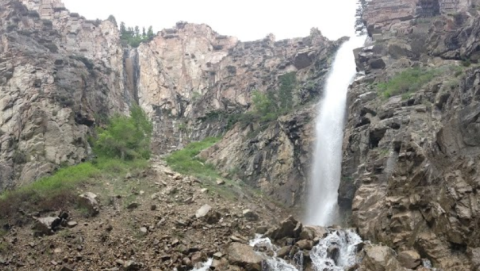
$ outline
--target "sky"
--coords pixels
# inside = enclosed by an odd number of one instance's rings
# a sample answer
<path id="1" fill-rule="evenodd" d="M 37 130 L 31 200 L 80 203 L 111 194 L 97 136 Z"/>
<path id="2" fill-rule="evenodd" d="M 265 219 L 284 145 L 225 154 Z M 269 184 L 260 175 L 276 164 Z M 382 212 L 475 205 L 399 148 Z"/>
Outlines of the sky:
<path id="1" fill-rule="evenodd" d="M 106 19 L 111 14 L 115 16 L 118 23 L 125 22 L 127 26 L 152 26 L 155 32 L 165 28 L 171 28 L 179 21 L 186 21 L 190 23 L 203 23 L 207 24 L 220 34 L 234 36 L 243 41 L 248 41 L 262 39 L 270 33 L 274 34 L 277 40 L 289 38 L 308 36 L 312 27 L 317 27 L 322 31 L 323 35 L 330 39 L 337 39 L 352 33 L 355 21 L 356 0 L 246 0 L 239 1 L 217 0 L 69 0 L 62 0 L 71 12 L 76 12 L 88 19 Z"/>

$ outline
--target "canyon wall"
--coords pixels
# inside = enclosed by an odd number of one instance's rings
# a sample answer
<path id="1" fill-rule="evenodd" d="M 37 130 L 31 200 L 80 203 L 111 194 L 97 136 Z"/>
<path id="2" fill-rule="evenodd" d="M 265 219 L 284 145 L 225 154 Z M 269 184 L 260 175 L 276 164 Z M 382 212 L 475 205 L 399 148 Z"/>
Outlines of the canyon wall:
<path id="1" fill-rule="evenodd" d="M 103 125 L 110 115 L 117 113 L 127 114 L 131 104 L 138 102 L 154 121 L 153 151 L 157 154 L 165 154 L 182 147 L 187 143 L 210 136 L 219 136 L 234 128 L 216 148 L 218 155 L 205 157 L 225 172 L 239 172 L 231 176 L 267 191 L 281 201 L 290 205 L 298 202 L 306 175 L 312 138 L 309 123 L 314 117 L 314 103 L 320 96 L 324 78 L 328 71 L 332 56 L 340 42 L 330 42 L 316 29 L 312 29 L 309 37 L 277 41 L 273 35 L 267 35 L 262 41 L 242 42 L 233 37 L 218 34 L 208 26 L 179 22 L 173 28 L 160 31 L 151 42 L 141 44 L 137 49 L 122 45 L 115 20 L 88 20 L 78 14 L 69 12 L 60 0 L 2 0 L 0 12 L 1 31 L 0 106 L 2 111 L 0 126 L 0 190 L 28 183 L 52 173 L 61 166 L 72 165 L 90 159 L 93 155 L 87 138 L 95 134 L 94 127 Z M 275 91 L 280 85 L 280 77 L 292 73 L 297 83 L 292 91 L 294 108 L 308 107 L 271 123 L 266 127 L 256 124 L 235 126 L 232 116 L 239 116 L 252 109 L 252 92 Z M 234 147 L 236 159 L 226 160 L 222 156 Z M 237 138 L 235 147 L 229 143 L 229 137 Z"/>
<path id="2" fill-rule="evenodd" d="M 478 3 L 471 1 L 456 1 L 456 8 L 447 8 L 446 1 L 384 1 L 374 0 L 367 3 L 364 18 L 371 38 L 369 45 L 356 51 L 358 66 L 366 72 L 366 76 L 356 81 L 350 88 L 348 99 L 348 120 L 345 130 L 341 186 L 339 192 L 339 204 L 346 213 L 351 213 L 351 221 L 364 238 L 385 244 L 404 254 L 415 253 L 432 261 L 434 267 L 444 270 L 474 270 L 478 269 L 480 205 L 479 180 L 478 102 L 479 75 L 478 60 L 478 36 L 479 24 Z M 405 87 L 398 93 L 387 93 L 381 86 L 396 78 L 403 78 Z M 421 74 L 431 74 L 428 80 L 414 90 L 413 85 Z"/>

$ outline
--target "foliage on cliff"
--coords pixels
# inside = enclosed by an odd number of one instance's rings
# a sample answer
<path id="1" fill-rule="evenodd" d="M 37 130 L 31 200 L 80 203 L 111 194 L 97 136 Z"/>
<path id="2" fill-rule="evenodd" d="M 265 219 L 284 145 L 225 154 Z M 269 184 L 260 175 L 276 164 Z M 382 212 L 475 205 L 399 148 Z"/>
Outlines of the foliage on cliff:
<path id="1" fill-rule="evenodd" d="M 138 105 L 134 105 L 131 109 L 131 113 L 130 116 L 117 115 L 110 119 L 108 127 L 104 129 L 100 128 L 98 130 L 98 138 L 93 142 L 94 148 L 94 152 L 101 157 L 115 158 L 123 160 L 148 159 L 151 152 L 150 145 L 153 128 L 152 124 L 145 113 Z"/>
<path id="2" fill-rule="evenodd" d="M 265 94 L 258 91 L 254 91 L 252 97 L 253 106 L 254 110 L 246 114 L 250 114 L 250 118 L 241 118 L 249 121 L 252 120 L 259 120 L 263 122 L 271 121 L 276 119 L 280 116 L 289 113 L 293 108 L 294 103 L 293 100 L 293 91 L 295 88 L 297 83 L 296 78 L 296 73 L 292 72 L 279 77 L 280 85 L 278 91 L 267 91 Z"/>

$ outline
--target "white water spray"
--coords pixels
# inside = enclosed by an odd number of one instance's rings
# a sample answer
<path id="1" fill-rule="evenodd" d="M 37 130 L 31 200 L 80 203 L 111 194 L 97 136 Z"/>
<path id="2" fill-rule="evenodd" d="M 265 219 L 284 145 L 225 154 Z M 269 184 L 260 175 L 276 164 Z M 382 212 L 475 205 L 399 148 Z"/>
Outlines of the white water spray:
<path id="1" fill-rule="evenodd" d="M 349 40 L 343 43 L 338 50 L 326 83 L 316 122 L 316 140 L 313 158 L 312 172 L 308 192 L 308 199 L 306 208 L 305 223 L 315 225 L 328 226 L 338 221 L 338 208 L 337 204 L 338 190 L 340 182 L 343 134 L 345 112 L 347 91 L 356 74 L 356 67 L 353 50 L 365 44 L 366 36 L 352 33 Z"/>

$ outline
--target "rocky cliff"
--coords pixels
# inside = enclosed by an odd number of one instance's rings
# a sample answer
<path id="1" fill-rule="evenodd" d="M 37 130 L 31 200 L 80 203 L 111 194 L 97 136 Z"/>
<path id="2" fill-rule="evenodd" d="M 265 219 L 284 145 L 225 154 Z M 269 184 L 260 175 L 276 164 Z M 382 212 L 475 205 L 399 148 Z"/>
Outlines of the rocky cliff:
<path id="1" fill-rule="evenodd" d="M 479 16 L 476 2 L 466 1 L 456 1 L 454 6 L 448 5 L 447 1 L 374 1 L 368 2 L 364 17 L 371 39 L 370 45 L 357 51 L 357 64 L 368 74 L 351 85 L 348 99 L 349 112 L 344 141 L 344 154 L 339 201 L 342 208 L 351 214 L 352 222 L 364 238 L 383 243 L 406 255 L 419 255 L 432 261 L 434 266 L 443 270 L 474 270 L 478 268 L 480 202 L 478 176 L 479 159 L 478 124 L 478 87 L 480 71 L 477 66 L 478 54 L 478 28 Z M 400 86 L 403 81 L 406 85 L 394 93 L 387 93 L 383 86 Z M 414 88 L 422 74 L 432 74 L 420 86 Z"/>
<path id="2" fill-rule="evenodd" d="M 236 124 L 232 117 L 252 110 L 252 92 L 256 89 L 260 92 L 275 91 L 280 86 L 281 76 L 292 74 L 297 84 L 291 89 L 294 108 L 309 107 L 267 124 L 237 125 L 216 148 L 209 160 L 227 173 L 238 172 L 232 175 L 268 192 L 284 203 L 293 204 L 299 200 L 308 165 L 310 144 L 312 138 L 309 123 L 313 118 L 313 104 L 320 96 L 324 78 L 328 70 L 331 57 L 339 43 L 329 41 L 313 28 L 309 37 L 278 41 L 271 34 L 261 41 L 241 42 L 233 37 L 218 34 L 208 26 L 179 22 L 173 28 L 160 31 L 151 42 L 141 44 L 138 48 L 122 47 L 115 21 L 89 21 L 77 14 L 69 12 L 59 0 L 3 0 L 0 19 L 2 28 L 0 103 L 2 110 L 0 130 L 0 189 L 28 183 L 55 171 L 59 166 L 75 164 L 88 159 L 92 155 L 87 138 L 94 133 L 94 129 L 114 113 L 127 113 L 132 102 L 138 102 L 154 121 L 155 133 L 152 146 L 158 155 L 180 148 L 191 141 L 224 134 Z M 225 161 L 224 156 L 234 149 L 236 158 Z M 236 145 L 229 144 L 231 137 L 235 138 Z"/>
<path id="3" fill-rule="evenodd" d="M 110 21 L 96 22 L 88 21 L 64 9 L 61 3 L 54 1 L 25 1 L 25 5 L 18 1 L 1 1 L 0 18 L 1 23 L 0 62 L 1 81 L 0 88 L 0 189 L 29 182 L 51 172 L 60 165 L 78 163 L 85 160 L 90 153 L 87 138 L 90 128 L 95 124 L 95 119 L 116 112 L 128 110 L 128 104 L 133 96 L 123 87 L 123 51 L 119 44 L 117 27 Z"/>

